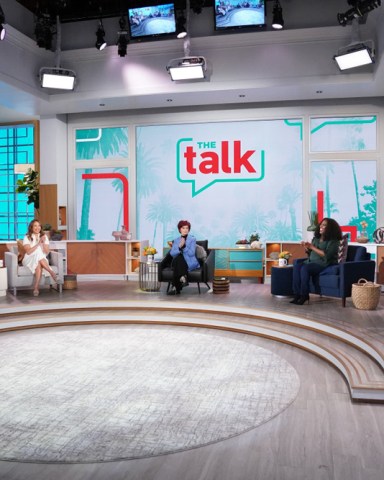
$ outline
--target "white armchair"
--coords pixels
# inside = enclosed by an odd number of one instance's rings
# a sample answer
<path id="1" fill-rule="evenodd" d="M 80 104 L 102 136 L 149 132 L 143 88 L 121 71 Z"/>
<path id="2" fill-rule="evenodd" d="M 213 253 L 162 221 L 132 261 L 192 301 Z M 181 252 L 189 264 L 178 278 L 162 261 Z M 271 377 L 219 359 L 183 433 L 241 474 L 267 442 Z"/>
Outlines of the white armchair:
<path id="1" fill-rule="evenodd" d="M 18 264 L 18 250 L 16 245 L 15 247 L 11 247 L 13 251 L 6 252 L 4 253 L 5 266 L 7 267 L 8 287 L 16 297 L 17 294 L 17 289 L 32 288 L 34 276 L 28 268 Z M 52 269 L 57 274 L 59 292 L 61 293 L 64 279 L 64 263 L 63 254 L 55 251 L 51 251 L 49 257 L 49 262 Z M 52 287 L 54 283 L 52 278 L 43 274 L 40 281 L 40 286 L 48 285 Z"/>

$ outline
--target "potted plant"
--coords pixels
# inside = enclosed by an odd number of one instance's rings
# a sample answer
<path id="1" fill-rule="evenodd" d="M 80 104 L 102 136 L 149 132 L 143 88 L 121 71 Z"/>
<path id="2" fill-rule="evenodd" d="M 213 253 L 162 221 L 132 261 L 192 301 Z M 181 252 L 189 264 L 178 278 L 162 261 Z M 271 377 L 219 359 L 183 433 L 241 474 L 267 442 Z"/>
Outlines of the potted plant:
<path id="1" fill-rule="evenodd" d="M 246 239 L 241 239 L 237 241 L 236 244 L 238 248 L 247 248 L 249 247 L 249 243 L 251 243 Z"/>
<path id="2" fill-rule="evenodd" d="M 261 248 L 262 245 L 260 241 L 260 235 L 257 233 L 255 232 L 250 235 L 249 241 L 251 248 Z"/>
<path id="3" fill-rule="evenodd" d="M 45 235 L 49 238 L 51 237 L 51 233 L 52 227 L 49 223 L 46 223 L 42 225 L 42 230 Z"/>
<path id="4" fill-rule="evenodd" d="M 36 171 L 29 168 L 24 175 L 23 179 L 18 179 L 16 183 L 16 193 L 24 193 L 27 197 L 27 204 L 34 203 L 34 208 L 37 212 L 39 209 L 39 173 Z"/>
<path id="5" fill-rule="evenodd" d="M 307 231 L 312 232 L 314 232 L 316 229 L 318 225 L 318 212 L 316 211 L 310 211 L 309 210 L 308 215 L 310 223 L 311 224 L 307 227 Z"/>
<path id="6" fill-rule="evenodd" d="M 61 241 L 63 239 L 63 235 L 62 231 L 53 229 L 51 231 L 51 240 L 54 241 Z"/>
<path id="7" fill-rule="evenodd" d="M 147 258 L 147 263 L 152 263 L 154 260 L 154 256 L 157 252 L 156 248 L 152 246 L 147 246 L 143 248 L 143 253 Z"/>

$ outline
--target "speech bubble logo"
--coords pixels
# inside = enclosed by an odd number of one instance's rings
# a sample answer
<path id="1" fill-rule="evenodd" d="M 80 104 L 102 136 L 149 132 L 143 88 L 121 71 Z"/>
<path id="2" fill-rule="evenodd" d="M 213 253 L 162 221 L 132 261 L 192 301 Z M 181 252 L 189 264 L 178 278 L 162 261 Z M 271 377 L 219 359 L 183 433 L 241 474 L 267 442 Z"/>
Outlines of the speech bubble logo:
<path id="1" fill-rule="evenodd" d="M 190 183 L 192 188 L 192 197 L 194 197 L 216 183 L 241 182 L 258 182 L 264 179 L 265 175 L 265 154 L 264 150 L 260 150 L 259 154 L 254 150 L 243 150 L 241 140 L 229 141 L 225 140 L 218 142 L 213 141 L 207 142 L 193 141 L 193 138 L 182 138 L 177 141 L 176 148 L 176 166 L 177 180 L 182 183 Z"/>

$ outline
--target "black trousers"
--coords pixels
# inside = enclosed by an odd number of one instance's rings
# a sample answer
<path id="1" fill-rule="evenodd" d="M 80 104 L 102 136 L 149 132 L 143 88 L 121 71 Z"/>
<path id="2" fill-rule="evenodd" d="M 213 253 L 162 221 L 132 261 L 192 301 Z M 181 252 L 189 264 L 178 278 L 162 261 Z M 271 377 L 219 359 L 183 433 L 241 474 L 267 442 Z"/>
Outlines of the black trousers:
<path id="1" fill-rule="evenodd" d="M 177 292 L 180 292 L 182 287 L 180 280 L 180 277 L 185 276 L 187 276 L 188 270 L 188 266 L 182 254 L 180 254 L 173 258 L 172 263 L 173 276 L 173 280 L 172 282 Z"/>

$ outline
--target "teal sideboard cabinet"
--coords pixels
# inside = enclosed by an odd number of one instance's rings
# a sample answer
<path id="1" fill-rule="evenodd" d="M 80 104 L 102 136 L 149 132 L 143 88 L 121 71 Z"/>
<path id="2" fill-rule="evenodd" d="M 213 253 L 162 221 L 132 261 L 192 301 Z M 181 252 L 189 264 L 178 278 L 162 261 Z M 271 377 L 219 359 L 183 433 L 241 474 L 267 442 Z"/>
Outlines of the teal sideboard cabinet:
<path id="1" fill-rule="evenodd" d="M 215 276 L 238 277 L 248 277 L 259 278 L 261 282 L 263 279 L 263 249 L 237 248 L 232 249 L 224 248 L 215 248 Z"/>

